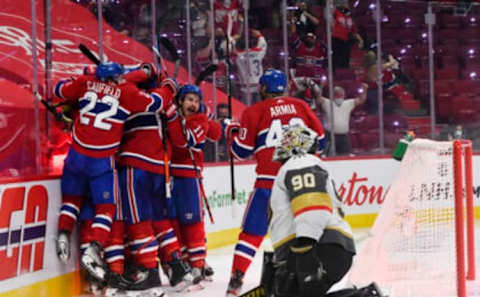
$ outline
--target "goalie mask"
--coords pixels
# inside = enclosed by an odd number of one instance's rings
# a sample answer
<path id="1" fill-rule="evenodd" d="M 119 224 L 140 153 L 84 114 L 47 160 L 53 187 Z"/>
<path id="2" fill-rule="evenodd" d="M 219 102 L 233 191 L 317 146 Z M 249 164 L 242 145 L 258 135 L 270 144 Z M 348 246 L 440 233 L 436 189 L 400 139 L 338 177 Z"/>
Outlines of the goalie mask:
<path id="1" fill-rule="evenodd" d="M 318 134 L 316 132 L 309 128 L 299 124 L 293 125 L 287 125 L 282 128 L 282 137 L 279 143 L 275 148 L 273 156 L 273 160 L 282 162 L 287 160 L 293 156 L 304 155 L 313 151 L 314 151 L 317 141 Z"/>

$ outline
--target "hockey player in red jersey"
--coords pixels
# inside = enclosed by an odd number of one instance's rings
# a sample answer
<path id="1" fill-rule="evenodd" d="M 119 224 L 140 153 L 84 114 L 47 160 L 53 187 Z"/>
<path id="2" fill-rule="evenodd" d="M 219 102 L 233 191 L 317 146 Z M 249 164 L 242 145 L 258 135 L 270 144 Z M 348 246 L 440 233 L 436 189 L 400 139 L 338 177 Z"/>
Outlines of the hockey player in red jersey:
<path id="1" fill-rule="evenodd" d="M 147 104 L 143 104 L 144 112 L 133 115 L 128 118 L 125 124 L 124 134 L 119 152 L 120 174 L 120 185 L 127 228 L 128 245 L 134 261 L 140 270 L 148 273 L 144 281 L 136 284 L 129 289 L 136 291 L 145 291 L 155 294 L 162 294 L 157 266 L 157 252 L 160 247 L 165 250 L 164 259 L 172 269 L 169 275 L 170 284 L 176 289 L 182 289 L 192 280 L 188 268 L 184 266 L 180 260 L 180 246 L 168 217 L 167 208 L 172 199 L 166 197 L 166 184 L 165 173 L 164 154 L 171 154 L 172 146 L 185 147 L 186 143 L 176 111 L 174 100 L 177 90 L 177 83 L 171 79 L 166 79 L 160 84 L 160 88 L 152 89 L 149 96 L 153 99 Z M 169 140 L 166 152 L 162 145 L 163 132 L 162 125 L 166 125 Z M 159 119 L 165 114 L 165 120 Z"/>
<path id="2" fill-rule="evenodd" d="M 280 167 L 279 163 L 272 161 L 272 155 L 275 147 L 281 140 L 282 126 L 297 124 L 304 125 L 312 129 L 319 135 L 320 142 L 319 150 L 323 149 L 323 142 L 324 134 L 322 125 L 305 102 L 299 99 L 283 96 L 287 83 L 286 75 L 281 71 L 269 68 L 260 79 L 262 101 L 247 108 L 242 115 L 240 124 L 230 123 L 226 128 L 226 133 L 232 140 L 231 151 L 237 159 L 243 159 L 253 154 L 257 162 L 256 171 L 257 175 L 253 193 L 250 198 L 243 218 L 242 229 L 235 249 L 231 277 L 227 291 L 227 297 L 238 296 L 241 290 L 244 276 L 263 239 L 267 232 L 268 222 L 267 213 L 273 181 Z"/>
<path id="3" fill-rule="evenodd" d="M 115 204 L 119 203 L 117 171 L 115 165 L 114 155 L 117 151 L 123 134 L 124 122 L 130 114 L 139 112 L 138 106 L 139 102 L 151 101 L 150 96 L 138 90 L 135 85 L 125 80 L 120 76 L 125 72 L 121 65 L 114 63 L 104 63 L 97 67 L 94 75 L 87 74 L 74 79 L 60 81 L 55 88 L 56 95 L 73 105 L 77 105 L 79 109 L 75 112 L 72 130 L 73 142 L 66 159 L 61 182 L 62 192 L 62 203 L 58 225 L 59 231 L 57 246 L 60 258 L 65 261 L 68 257 L 68 240 L 78 216 L 84 197 L 90 194 L 94 207 L 95 214 L 91 227 L 91 241 L 82 256 L 81 261 L 91 275 L 97 279 L 104 280 L 106 269 L 101 257 L 101 250 L 107 242 L 116 210 Z M 139 69 L 138 75 L 147 79 L 149 74 Z"/>
<path id="4" fill-rule="evenodd" d="M 172 195 L 175 203 L 175 211 L 180 227 L 179 233 L 182 242 L 187 248 L 187 258 L 192 270 L 194 284 L 198 283 L 210 273 L 205 268 L 205 259 L 206 255 L 203 198 L 204 192 L 200 173 L 203 169 L 203 147 L 207 138 L 216 141 L 221 137 L 221 128 L 218 123 L 208 118 L 208 111 L 202 102 L 202 93 L 199 87 L 192 85 L 185 85 L 180 88 L 177 98 L 180 113 L 184 121 L 184 134 L 189 147 L 175 149 L 172 154 L 171 172 L 175 179 Z"/>

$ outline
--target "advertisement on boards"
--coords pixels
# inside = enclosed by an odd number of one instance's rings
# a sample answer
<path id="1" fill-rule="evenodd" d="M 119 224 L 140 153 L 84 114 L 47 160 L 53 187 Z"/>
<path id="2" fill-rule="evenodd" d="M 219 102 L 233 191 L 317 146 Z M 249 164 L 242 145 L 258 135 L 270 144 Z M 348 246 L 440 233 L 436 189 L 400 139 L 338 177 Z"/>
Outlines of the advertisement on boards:
<path id="1" fill-rule="evenodd" d="M 60 264 L 56 257 L 55 246 L 56 225 L 60 203 L 60 181 L 56 179 L 4 184 L 0 185 L 0 293 L 29 285 L 63 274 L 77 270 L 79 265 L 73 260 L 78 258 L 74 250 L 71 262 L 66 265 Z"/>

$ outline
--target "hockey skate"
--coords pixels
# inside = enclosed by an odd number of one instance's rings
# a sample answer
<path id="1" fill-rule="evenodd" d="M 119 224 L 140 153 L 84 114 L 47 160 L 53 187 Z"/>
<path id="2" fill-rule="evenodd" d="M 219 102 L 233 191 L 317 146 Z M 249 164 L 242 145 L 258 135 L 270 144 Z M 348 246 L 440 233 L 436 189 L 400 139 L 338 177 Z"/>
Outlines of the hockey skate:
<path id="1" fill-rule="evenodd" d="M 65 265 L 70 257 L 70 241 L 69 232 L 65 231 L 60 231 L 58 234 L 56 241 L 56 249 L 58 258 L 59 258 Z"/>
<path id="2" fill-rule="evenodd" d="M 107 271 L 107 266 L 103 261 L 101 253 L 102 249 L 99 243 L 94 241 L 90 243 L 84 252 L 81 258 L 81 262 L 82 266 L 86 269 L 91 276 L 99 280 L 104 281 L 106 277 Z"/>
<path id="3" fill-rule="evenodd" d="M 167 297 L 167 296 L 161 287 L 161 282 L 159 273 L 158 269 L 155 268 L 151 269 L 144 269 L 143 271 L 147 274 L 145 278 L 134 283 L 130 286 L 128 290 L 124 291 L 127 297 Z"/>
<path id="4" fill-rule="evenodd" d="M 206 261 L 205 262 L 203 269 L 203 273 L 205 280 L 210 282 L 214 280 L 213 279 L 214 271 L 212 267 L 208 265 Z"/>
<path id="5" fill-rule="evenodd" d="M 235 297 L 239 296 L 240 293 L 242 288 L 243 283 L 244 273 L 238 270 L 237 270 L 232 273 L 232 274 L 231 278 L 229 282 L 227 290 L 226 297 Z"/>
<path id="6" fill-rule="evenodd" d="M 188 292 L 195 291 L 201 290 L 205 288 L 201 282 L 205 279 L 204 272 L 204 268 L 194 267 L 191 272 L 193 280 L 191 285 L 188 288 Z"/>
<path id="7" fill-rule="evenodd" d="M 171 290 L 176 292 L 180 292 L 184 290 L 193 283 L 193 278 L 190 267 L 181 260 L 176 259 L 168 263 L 168 267 L 166 267 L 167 273 L 168 278 L 171 286 Z"/>
<path id="8" fill-rule="evenodd" d="M 88 284 L 88 286 L 87 291 L 96 297 L 98 296 L 102 296 L 102 292 L 105 287 L 105 282 L 101 281 L 98 280 L 94 278 L 89 274 L 86 275 L 86 280 Z"/>
<path id="9" fill-rule="evenodd" d="M 126 279 L 121 275 L 117 273 L 110 272 L 107 276 L 107 287 L 105 291 L 105 297 L 122 297 L 126 296 L 126 291 L 132 284 L 132 282 Z"/>

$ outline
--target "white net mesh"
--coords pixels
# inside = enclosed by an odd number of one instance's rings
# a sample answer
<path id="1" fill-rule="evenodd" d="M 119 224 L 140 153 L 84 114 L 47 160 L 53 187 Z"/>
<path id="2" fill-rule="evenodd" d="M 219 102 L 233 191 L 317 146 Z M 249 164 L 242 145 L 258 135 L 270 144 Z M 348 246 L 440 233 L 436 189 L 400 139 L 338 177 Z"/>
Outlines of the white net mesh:
<path id="1" fill-rule="evenodd" d="M 398 175 L 389 189 L 386 199 L 371 231 L 372 235 L 357 256 L 350 275 L 351 282 L 361 286 L 375 280 L 392 297 L 456 297 L 456 258 L 454 198 L 452 142 L 440 142 L 418 139 L 410 144 L 401 164 Z"/>

